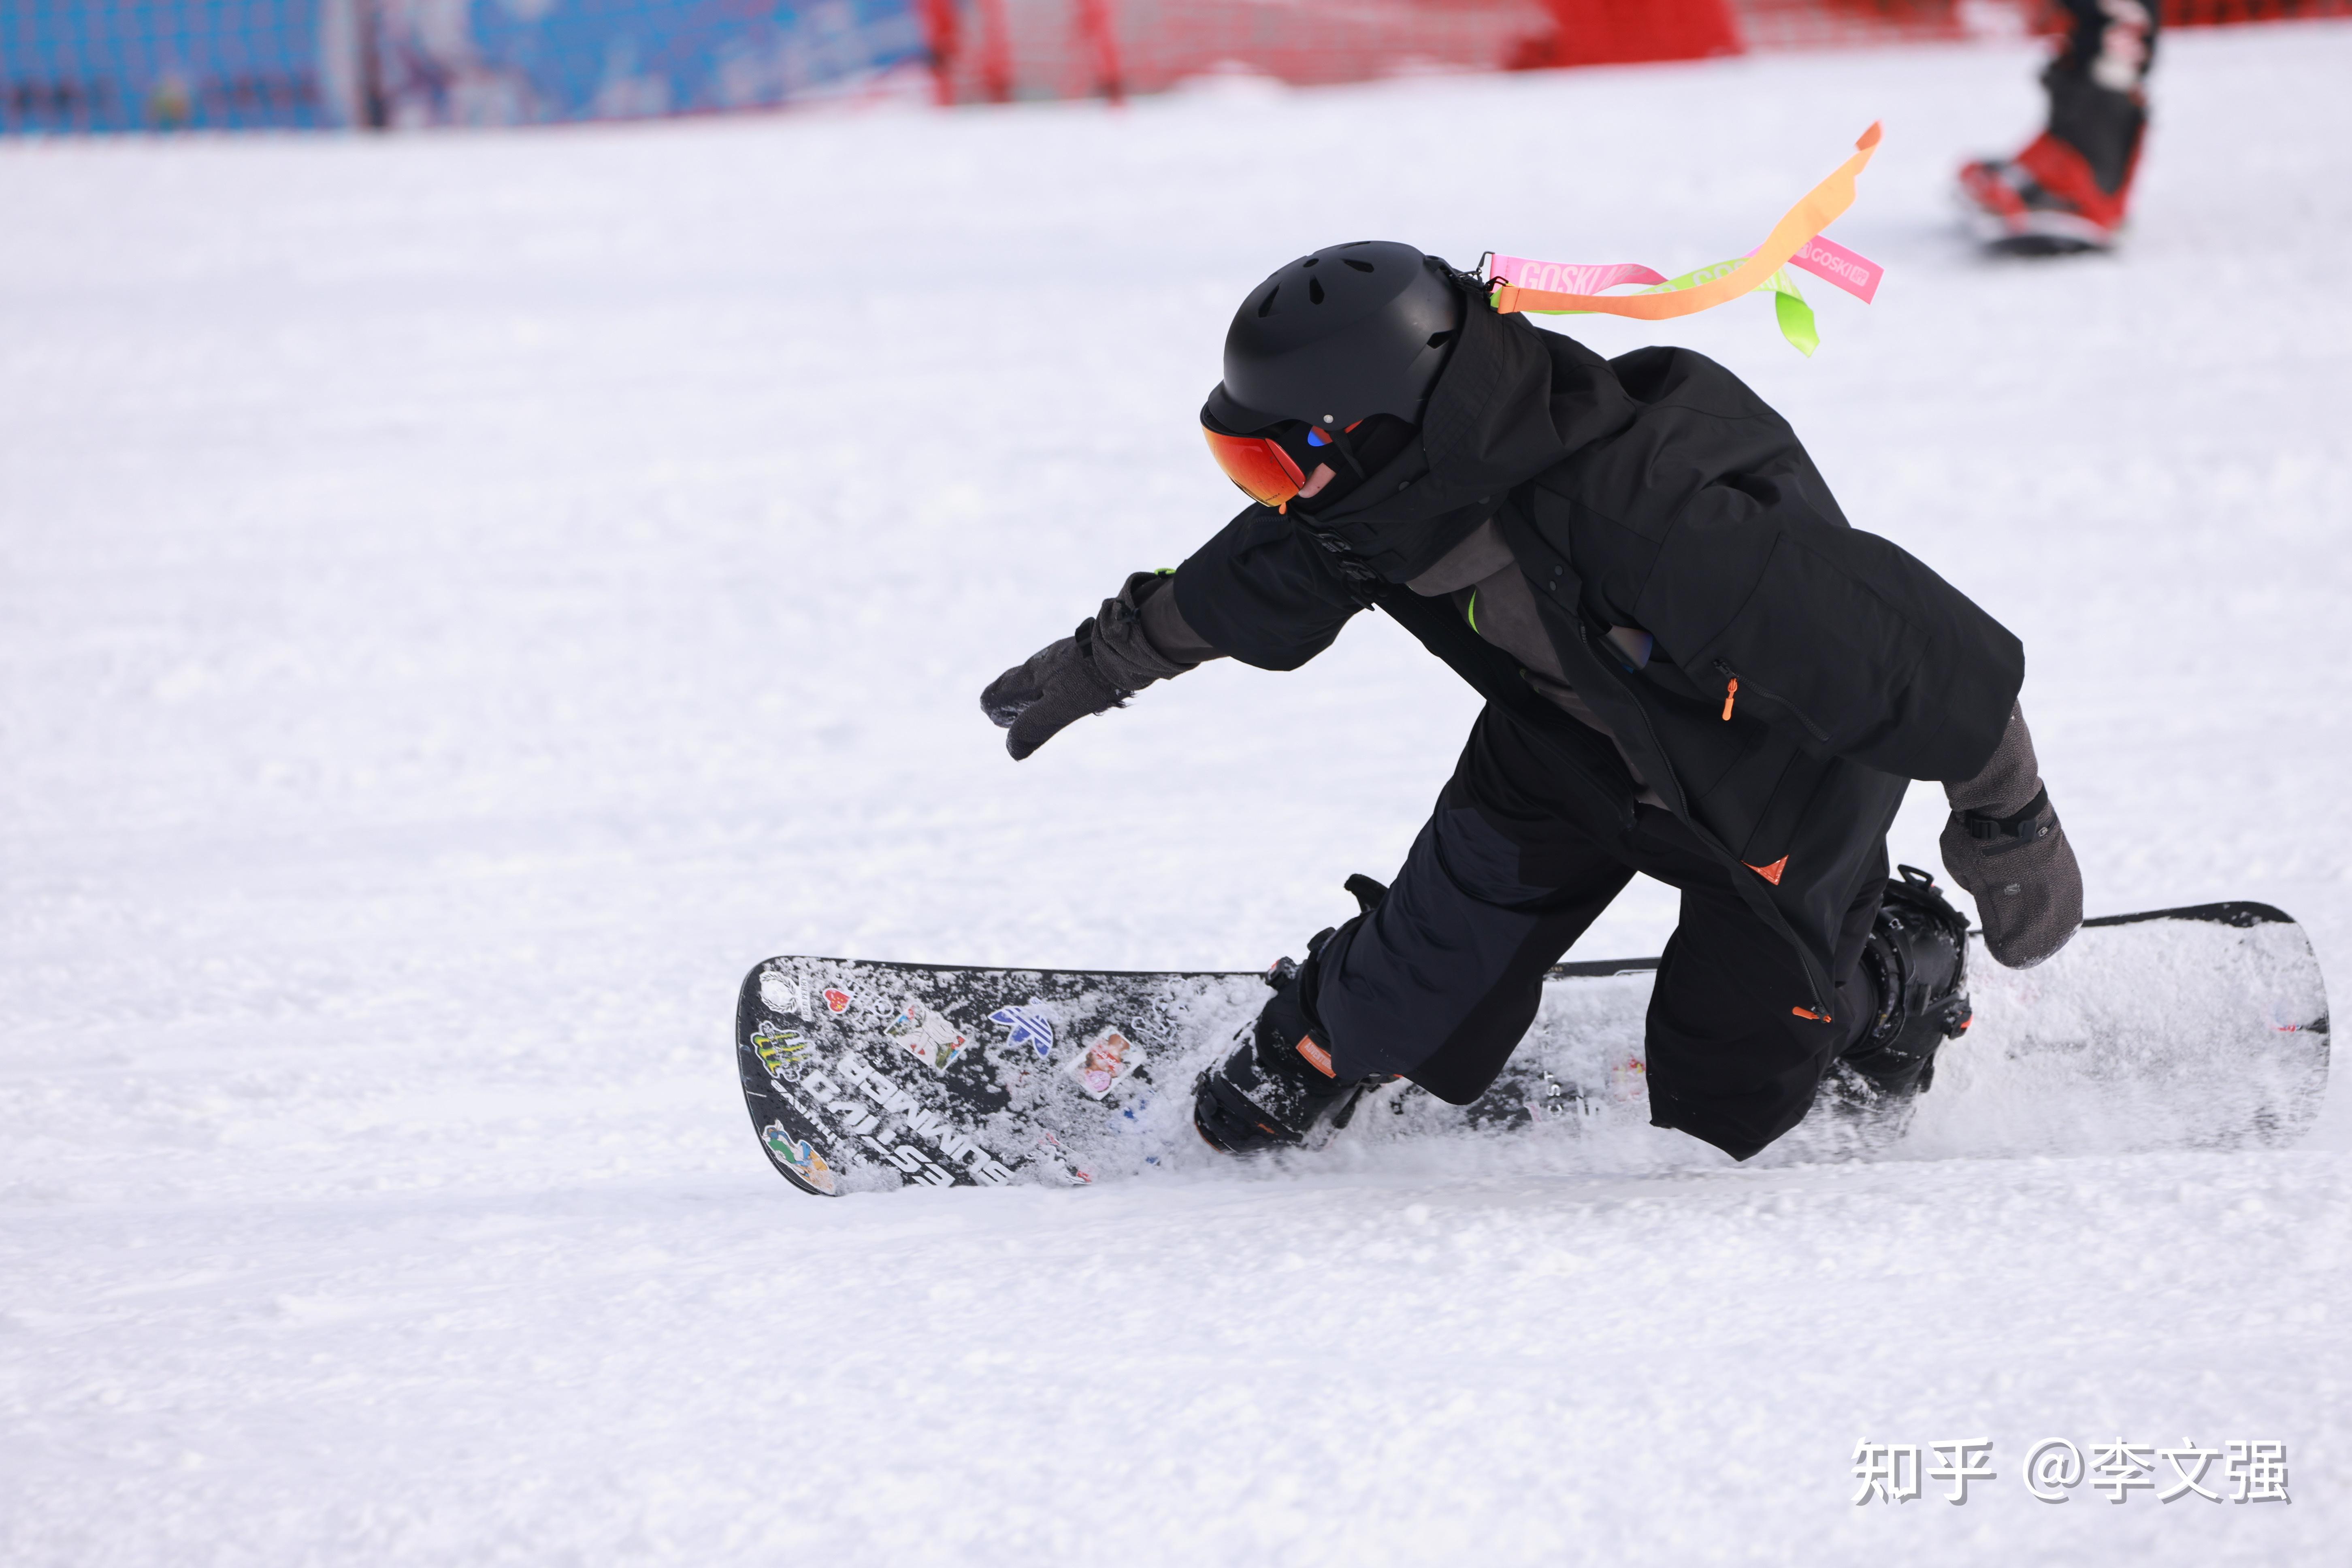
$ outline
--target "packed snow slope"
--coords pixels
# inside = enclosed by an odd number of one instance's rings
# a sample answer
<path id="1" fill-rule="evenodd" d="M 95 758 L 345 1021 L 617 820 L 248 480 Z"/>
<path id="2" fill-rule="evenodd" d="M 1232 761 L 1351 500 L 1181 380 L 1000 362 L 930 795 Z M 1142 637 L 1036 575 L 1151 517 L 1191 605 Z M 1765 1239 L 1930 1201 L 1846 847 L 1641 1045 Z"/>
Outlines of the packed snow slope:
<path id="1" fill-rule="evenodd" d="M 728 1023 L 739 977 L 767 953 L 1131 967 L 1257 967 L 1347 911 L 1343 877 L 1392 870 L 1452 763 L 1475 699 L 1380 616 L 1296 675 L 1211 666 L 1011 764 L 974 700 L 987 678 L 1075 624 L 1132 568 L 1173 564 L 1236 508 L 1193 428 L 1234 300 L 1283 259 L 1355 237 L 1681 269 L 1740 253 L 1878 117 L 1887 141 L 1834 237 L 1890 269 L 1873 307 L 1815 286 L 1824 346 L 1801 360 L 1750 300 L 1672 329 L 1568 321 L 1609 353 L 1672 338 L 1723 358 L 1792 416 L 1854 520 L 1924 556 L 2025 638 L 2028 709 L 2096 912 L 2247 897 L 2295 911 L 2352 988 L 2352 705 L 2346 689 L 2352 26 L 2316 24 L 2168 37 L 2135 234 L 2121 258 L 2021 266 L 1973 256 L 1945 205 L 1951 167 L 2033 130 L 2035 51 L 2015 45 L 1286 92 L 1234 87 L 1132 104 L 867 112 L 497 136 L 10 143 L 0 163 L 0 1561 L 16 1567 L 310 1563 L 2338 1563 L 2352 1523 L 2352 1123 L 2338 1099 L 2299 1148 L 2245 1153 L 1990 1150 L 1934 1128 L 1874 1163 L 1728 1162 L 1671 1134 L 1531 1156 L 1412 1145 L 1097 1187 L 805 1199 L 766 1168 L 734 1086 Z M 2285 1442 L 2292 1504 L 2030 1498 L 2024 1451 L 2052 1436 L 2078 1445 Z M 1968 1503 L 1851 1504 L 1855 1443 L 1995 1442 Z M 1673 900 L 1639 884 L 1580 952 L 1654 952 Z M 1897 858 L 1933 867 L 1939 795 L 1922 785 L 1897 827 Z"/>

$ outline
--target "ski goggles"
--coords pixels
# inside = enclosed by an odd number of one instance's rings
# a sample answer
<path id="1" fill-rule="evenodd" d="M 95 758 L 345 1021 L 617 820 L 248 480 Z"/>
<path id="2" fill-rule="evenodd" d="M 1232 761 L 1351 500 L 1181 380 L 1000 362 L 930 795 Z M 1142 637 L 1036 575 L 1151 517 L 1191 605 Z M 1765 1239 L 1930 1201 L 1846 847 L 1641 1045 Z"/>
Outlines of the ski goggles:
<path id="1" fill-rule="evenodd" d="M 1223 434 L 1203 426 L 1203 433 L 1215 461 L 1229 479 L 1259 505 L 1281 508 L 1305 486 L 1305 476 L 1297 463 L 1271 438 L 1261 437 L 1239 437 Z"/>
<path id="2" fill-rule="evenodd" d="M 1305 488 L 1308 479 L 1297 459 L 1275 438 L 1263 436 L 1234 436 L 1203 425 L 1203 434 L 1214 458 L 1228 479 L 1257 503 L 1281 510 Z M 1332 447 L 1333 439 L 1319 429 L 1309 428 L 1303 438 L 1309 448 Z"/>

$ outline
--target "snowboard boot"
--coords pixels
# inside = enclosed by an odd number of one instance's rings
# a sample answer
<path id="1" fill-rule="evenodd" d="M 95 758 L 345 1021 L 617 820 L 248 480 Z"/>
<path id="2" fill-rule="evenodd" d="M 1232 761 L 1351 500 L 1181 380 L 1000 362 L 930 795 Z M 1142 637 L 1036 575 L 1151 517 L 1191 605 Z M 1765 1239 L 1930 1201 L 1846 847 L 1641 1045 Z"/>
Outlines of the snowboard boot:
<path id="1" fill-rule="evenodd" d="M 1310 1001 L 1321 955 L 1338 928 L 1327 928 L 1310 940 L 1306 963 L 1280 958 L 1265 974 L 1275 994 L 1254 1021 L 1237 1032 L 1234 1047 L 1223 1062 L 1203 1073 L 1195 1087 L 1194 1125 L 1203 1140 L 1223 1153 L 1241 1154 L 1307 1144 L 1327 1124 L 1333 1132 L 1347 1125 L 1363 1091 L 1393 1079 L 1393 1074 L 1351 1079 L 1339 1079 L 1326 1044 L 1328 1035 L 1312 1011 Z M 1348 886 L 1368 910 L 1385 889 L 1368 878 L 1350 877 Z"/>
<path id="2" fill-rule="evenodd" d="M 2012 159 L 1983 159 L 1965 164 L 1958 176 L 1961 198 L 1979 237 L 1994 249 L 2013 256 L 2050 256 L 2113 249 L 2122 226 L 2128 196 L 2128 181 L 2113 192 L 2102 191 L 2080 152 L 2046 132 Z"/>
<path id="3" fill-rule="evenodd" d="M 2116 91 L 2077 71 L 2055 67 L 2045 78 L 2052 103 L 2050 127 L 2013 158 L 1979 160 L 1964 165 L 1958 175 L 1960 199 L 1979 237 L 1996 250 L 2015 255 L 2046 256 L 2111 249 L 2123 226 L 2147 119 L 2144 99 L 2137 89 Z"/>
<path id="4" fill-rule="evenodd" d="M 1862 957 L 1862 974 L 1875 988 L 1877 1003 L 1861 1035 L 1836 1061 L 1823 1083 L 1837 1108 L 1861 1118 L 1891 1123 L 1897 1131 L 1913 1100 L 1932 1085 L 1936 1051 L 1945 1040 L 1961 1035 L 1973 1018 L 1966 986 L 1967 920 L 1947 901 L 1930 876 L 1915 867 L 1902 866 L 1900 879 L 1889 880 Z"/>

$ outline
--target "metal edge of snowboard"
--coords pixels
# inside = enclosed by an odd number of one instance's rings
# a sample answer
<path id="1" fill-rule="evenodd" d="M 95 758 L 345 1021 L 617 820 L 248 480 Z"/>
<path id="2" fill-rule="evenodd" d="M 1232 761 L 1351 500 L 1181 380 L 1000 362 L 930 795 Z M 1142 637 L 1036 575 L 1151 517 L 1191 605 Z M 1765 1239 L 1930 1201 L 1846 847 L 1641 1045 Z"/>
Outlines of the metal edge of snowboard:
<path id="1" fill-rule="evenodd" d="M 2264 924 L 2299 925 L 2295 919 L 2274 906 L 2252 900 L 2230 900 L 2207 904 L 2101 916 L 2084 920 L 2084 928 L 2106 928 L 2165 920 L 2178 920 L 2222 924 L 2243 930 Z M 1578 961 L 1555 963 L 1546 972 L 1546 978 L 1601 977 L 1656 971 L 1661 962 L 1658 958 L 1636 958 L 1608 961 Z M 1981 937 L 1980 928 L 1969 933 Z"/>
<path id="2" fill-rule="evenodd" d="M 2231 900 L 2194 906 L 2095 917 L 2083 921 L 2084 928 L 2105 928 L 2165 920 L 2177 920 L 2222 924 L 2243 930 L 2263 924 L 2299 924 L 2294 918 L 2272 905 L 2252 900 Z"/>
<path id="3" fill-rule="evenodd" d="M 863 964 L 901 969 L 916 969 L 940 973 L 1036 974 L 1084 975 L 1119 979 L 1208 979 L 1259 976 L 1262 971 L 1125 971 L 1081 968 L 1063 969 L 1051 965 L 992 966 L 877 959 L 851 959 L 825 954 L 777 954 L 755 963 L 745 984 L 755 986 L 758 975 L 770 964 L 789 960 L 811 963 Z"/>
<path id="4" fill-rule="evenodd" d="M 1263 971 L 1133 971 L 1097 969 L 1062 970 L 1051 965 L 992 966 L 869 959 L 854 960 L 818 954 L 781 954 L 754 965 L 745 984 L 751 986 L 765 965 L 784 958 L 827 963 L 882 963 L 943 973 L 1078 973 L 1120 979 L 1218 979 L 1257 976 Z M 2169 919 L 2188 920 L 2245 928 L 2268 923 L 2298 924 L 2294 918 L 2269 904 L 2249 900 L 2230 900 L 2208 904 L 2094 917 L 2082 922 L 2085 928 L 2116 926 Z M 1661 961 L 1657 956 L 1611 960 L 1564 961 L 1549 966 L 1545 977 L 1601 977 L 1656 971 Z"/>
<path id="5" fill-rule="evenodd" d="M 1016 973 L 1085 975 L 1114 979 L 1160 980 L 1258 979 L 1265 971 L 1131 971 L 1099 969 L 1060 969 L 1052 965 L 992 966 L 870 959 L 854 960 L 817 954 L 779 954 L 755 964 L 745 983 L 746 987 L 756 986 L 757 977 L 768 964 L 788 958 L 810 963 L 880 964 L 944 973 L 1012 974 Z M 1601 977 L 1655 971 L 1661 961 L 1657 956 L 1622 959 L 1563 962 L 1553 964 L 1546 972 L 1545 978 Z M 2121 920 L 2157 918 L 2153 916 L 2104 918 L 2092 923 L 2116 923 Z M 739 1008 L 739 1035 L 743 1021 Z M 2277 920 L 2287 918 L 2270 911 Z M 2269 906 L 2247 906 L 2267 910 Z"/>

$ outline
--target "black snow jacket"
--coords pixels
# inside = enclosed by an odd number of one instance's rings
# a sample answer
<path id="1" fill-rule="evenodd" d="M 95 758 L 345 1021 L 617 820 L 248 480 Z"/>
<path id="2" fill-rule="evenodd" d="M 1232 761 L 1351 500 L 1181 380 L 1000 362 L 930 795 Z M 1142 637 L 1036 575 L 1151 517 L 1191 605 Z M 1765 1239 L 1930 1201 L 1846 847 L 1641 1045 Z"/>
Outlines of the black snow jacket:
<path id="1" fill-rule="evenodd" d="M 1172 584 L 1178 610 L 1204 639 L 1247 664 L 1290 670 L 1322 650 L 1360 607 L 1385 609 L 1487 697 L 1548 734 L 1600 820 L 1631 821 L 1638 786 L 1607 739 L 1536 694 L 1509 657 L 1472 632 L 1448 603 L 1402 587 L 1492 517 L 1512 548 L 1567 676 L 1656 795 L 1717 853 L 1753 909 L 1795 945 L 1823 1016 L 1831 1014 L 1830 957 L 1843 913 L 1868 879 L 1885 875 L 1882 842 L 1911 780 L 1965 780 L 1982 769 L 2001 737 L 2024 674 L 2020 640 L 1920 562 L 1886 540 L 1851 527 L 1789 424 L 1728 371 L 1694 352 L 1652 347 L 1607 362 L 1572 340 L 1472 298 L 1461 342 L 1431 395 L 1419 442 L 1318 516 L 1252 506 L 1181 566 Z M 1633 668 L 1604 637 L 1613 627 L 1639 628 L 1655 638 L 1647 664 Z"/>

